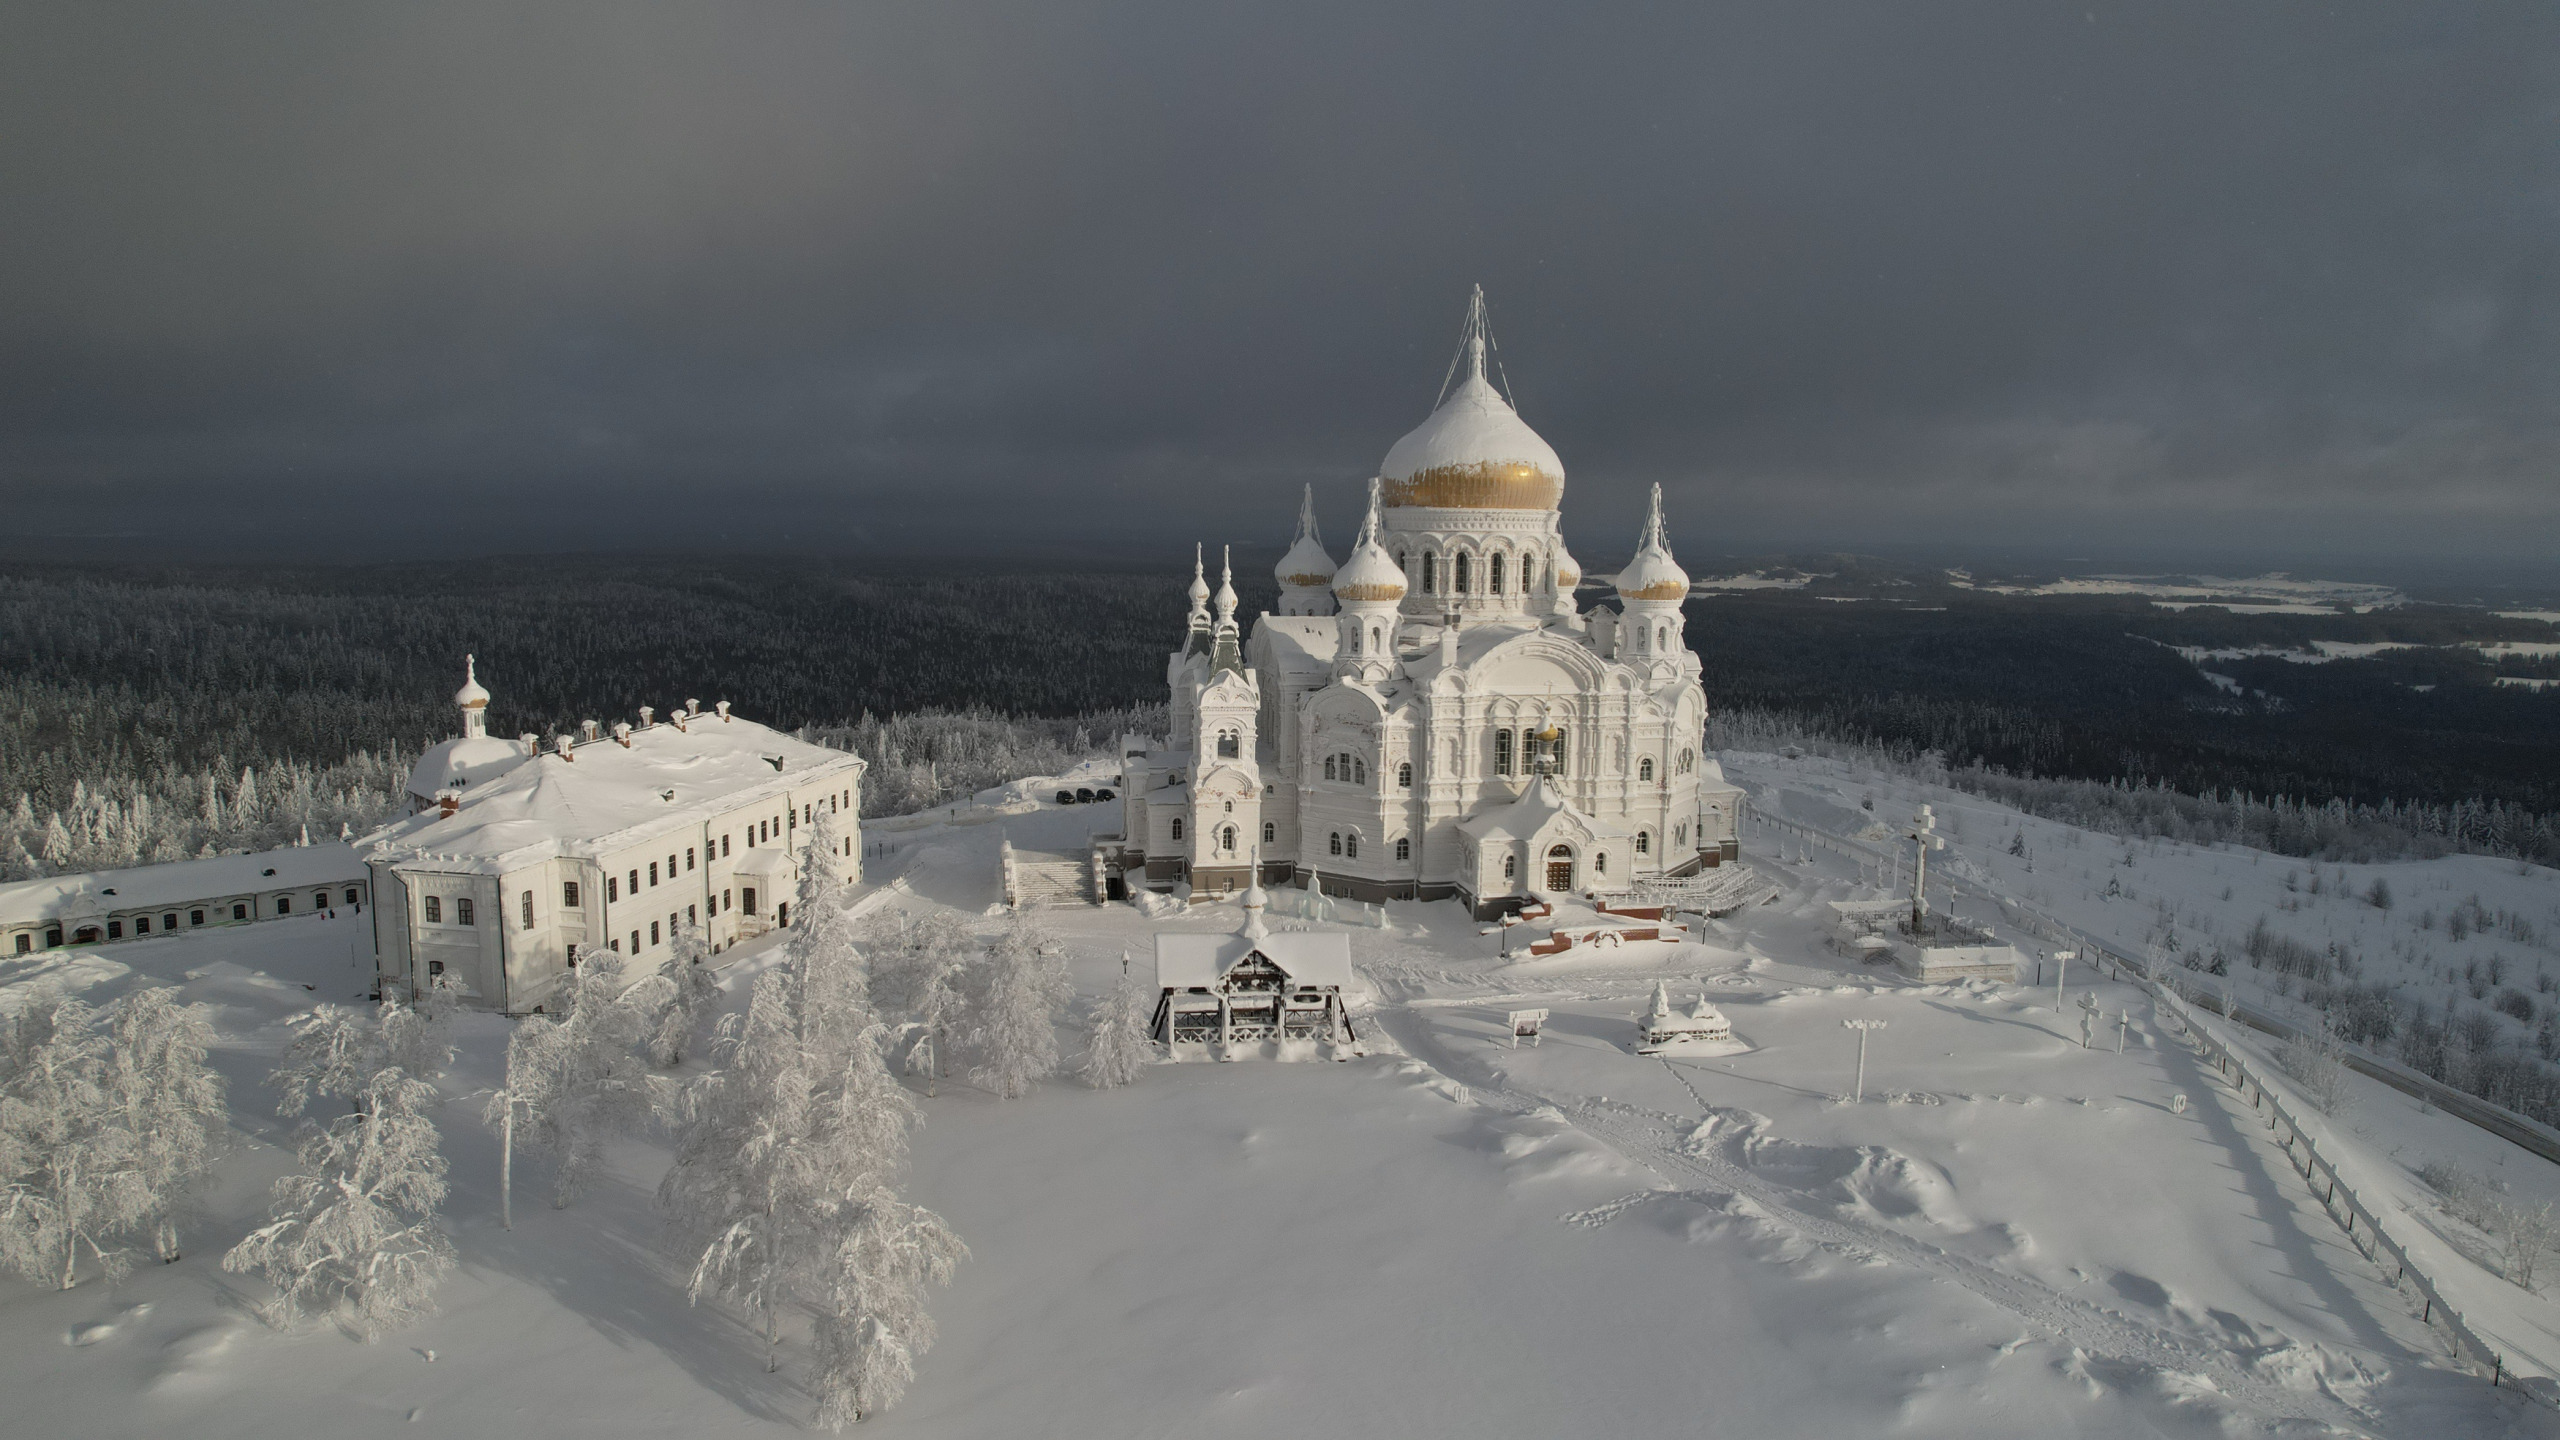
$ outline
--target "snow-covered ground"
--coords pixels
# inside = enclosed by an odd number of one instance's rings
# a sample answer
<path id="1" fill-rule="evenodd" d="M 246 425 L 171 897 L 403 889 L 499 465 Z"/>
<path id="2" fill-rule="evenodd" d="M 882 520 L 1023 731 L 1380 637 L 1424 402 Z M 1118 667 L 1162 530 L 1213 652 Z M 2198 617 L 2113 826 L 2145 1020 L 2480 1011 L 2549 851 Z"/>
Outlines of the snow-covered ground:
<path id="1" fill-rule="evenodd" d="M 1841 856 L 1784 859 L 1772 834 L 1745 843 L 1785 892 L 1681 945 L 1638 944 L 1513 963 L 1454 905 L 1388 905 L 1389 929 L 1351 929 L 1367 1057 L 1344 1064 L 1163 1064 L 1122 1091 L 1056 1081 L 1013 1103 L 949 1082 L 927 1102 L 908 1196 L 945 1214 L 974 1253 L 934 1306 L 943 1333 L 906 1401 L 872 1426 L 882 1435 L 1705 1434 L 1748 1436 L 2555 1435 L 2560 1416 L 2441 1364 L 2442 1345 L 2335 1227 L 2266 1133 L 2130 987 L 2090 983 L 2110 1021 L 2089 1050 L 2049 988 L 1911 985 L 1840 958 L 1822 943 L 1823 901 L 1876 893 Z M 650 1200 L 666 1154 L 641 1140 L 618 1147 L 614 1183 L 561 1212 L 520 1184 L 517 1228 L 497 1228 L 496 1147 L 472 1095 L 495 1080 L 508 1023 L 468 1016 L 441 1120 L 456 1187 L 446 1214 L 463 1262 L 435 1318 L 374 1345 L 260 1327 L 213 1260 L 253 1222 L 285 1157 L 264 1076 L 297 1012 L 362 990 L 353 919 L 314 919 L 127 944 L 50 967 L 97 998 L 156 982 L 217 1006 L 239 1137 L 181 1263 L 64 1293 L 0 1284 L 0 1388 L 17 1434 L 753 1434 L 794 1428 L 809 1403 L 728 1315 L 689 1307 Z M 1839 832 L 1936 804 L 1957 875 L 2002 886 L 2121 942 L 2230 950 L 2260 912 L 2303 943 L 2353 946 L 2371 975 L 2440 973 L 2446 915 L 2469 900 L 2560 934 L 2555 876 L 2478 859 L 2320 870 L 2248 852 L 2117 842 L 1825 761 L 1732 756 L 1727 769 L 1770 811 Z M 2426 1157 L 2498 1172 L 2517 1195 L 2560 1198 L 2560 1169 L 2362 1081 L 2322 1142 L 2401 1208 L 2393 1226 L 2431 1254 L 2529 1374 L 2560 1368 L 2560 1311 L 2484 1270 L 2411 1172 Z M 950 907 L 992 928 L 997 846 L 1071 852 L 1108 812 L 1048 803 L 1046 780 L 963 816 L 869 833 L 876 910 Z M 1164 922 L 1119 906 L 1049 908 L 1084 994 L 1100 993 L 1159 928 L 1232 928 L 1236 910 L 1206 905 Z M 1703 992 L 1733 1020 L 1740 1053 L 1637 1057 L 1632 1018 L 1661 980 L 1683 1006 Z M 2465 959 L 2496 943 L 2529 989 L 2541 943 L 2468 936 Z M 1848 1102 L 1856 1045 L 1841 1021 L 1874 1018 L 1864 1104 Z M 1541 1044 L 1513 1049 L 1503 1012 L 1551 1009 Z M 753 945 L 725 957 L 732 994 L 767 960 Z M 2389 912 L 2356 898 L 2377 877 L 2399 896 Z"/>

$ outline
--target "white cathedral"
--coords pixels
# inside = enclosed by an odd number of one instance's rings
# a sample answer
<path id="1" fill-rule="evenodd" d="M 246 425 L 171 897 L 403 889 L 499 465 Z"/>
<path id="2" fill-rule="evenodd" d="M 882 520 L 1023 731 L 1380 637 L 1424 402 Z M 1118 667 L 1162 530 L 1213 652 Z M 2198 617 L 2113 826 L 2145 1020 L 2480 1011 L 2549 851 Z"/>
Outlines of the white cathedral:
<path id="1" fill-rule="evenodd" d="M 1576 604 L 1581 571 L 1560 535 L 1561 461 L 1487 378 L 1488 335 L 1480 290 L 1471 305 L 1454 385 L 1429 417 L 1388 451 L 1350 557 L 1337 569 L 1316 532 L 1311 488 L 1294 544 L 1278 566 L 1279 608 L 1242 635 L 1229 571 L 1213 593 L 1197 560 L 1185 643 L 1169 657 L 1170 738 L 1124 742 L 1124 829 L 1098 857 L 1113 879 L 1207 897 L 1247 887 L 1251 873 L 1362 900 L 1457 898 L 1485 917 L 1543 898 L 1622 894 L 1643 877 L 1677 877 L 1736 858 L 1739 794 L 1704 750 L 1707 709 L 1698 658 L 1685 647 L 1683 605 L 1691 584 L 1665 543 L 1658 485 L 1632 561 L 1614 579 L 1621 610 Z"/>

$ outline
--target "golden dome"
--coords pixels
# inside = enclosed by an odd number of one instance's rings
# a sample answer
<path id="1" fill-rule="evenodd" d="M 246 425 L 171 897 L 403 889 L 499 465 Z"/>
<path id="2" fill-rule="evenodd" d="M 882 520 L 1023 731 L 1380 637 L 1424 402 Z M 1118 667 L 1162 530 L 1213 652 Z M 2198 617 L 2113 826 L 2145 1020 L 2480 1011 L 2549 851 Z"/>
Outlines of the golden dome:
<path id="1" fill-rule="evenodd" d="M 1383 501 L 1386 506 L 1473 509 L 1553 510 L 1560 503 L 1565 471 L 1555 451 L 1523 421 L 1485 375 L 1486 335 L 1481 290 L 1472 303 L 1465 343 L 1465 375 L 1424 423 L 1395 443 L 1382 465 Z"/>

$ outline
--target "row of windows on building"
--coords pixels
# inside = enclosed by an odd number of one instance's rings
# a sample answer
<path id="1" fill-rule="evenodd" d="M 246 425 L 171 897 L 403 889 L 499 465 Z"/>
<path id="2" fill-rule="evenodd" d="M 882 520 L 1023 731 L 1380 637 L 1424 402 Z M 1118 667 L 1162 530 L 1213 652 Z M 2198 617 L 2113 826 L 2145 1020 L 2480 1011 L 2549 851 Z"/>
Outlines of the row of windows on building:
<path id="1" fill-rule="evenodd" d="M 1479 594 L 1475 583 L 1480 577 L 1484 582 L 1483 594 L 1506 595 L 1511 571 L 1506 554 L 1496 553 L 1486 558 L 1483 567 L 1475 566 L 1473 557 L 1465 553 L 1456 554 L 1444 565 L 1439 555 L 1426 553 L 1421 556 L 1419 588 L 1423 593 L 1462 595 Z M 1537 556 L 1522 556 L 1517 567 L 1520 594 L 1535 593 L 1542 568 Z M 1399 568 L 1412 575 L 1413 567 L 1410 555 L 1400 552 L 1396 558 Z M 1444 578 L 1449 582 L 1445 593 L 1441 585 Z"/>
<path id="2" fill-rule="evenodd" d="M 120 918 L 72 927 L 67 937 L 72 945 L 127 938 L 126 920 Z M 131 933 L 136 938 L 154 933 L 154 916 L 140 915 L 131 918 Z M 204 907 L 191 907 L 184 912 L 187 929 L 208 924 L 210 911 Z M 66 941 L 65 928 L 57 924 L 46 929 L 43 942 L 47 949 L 61 947 Z M 236 922 L 251 920 L 252 901 L 238 901 L 229 904 L 229 919 Z M 181 929 L 181 912 L 172 910 L 158 916 L 159 929 L 166 933 Z M 294 895 L 274 896 L 274 913 L 280 916 L 294 914 Z M 316 913 L 327 910 L 332 902 L 329 890 L 314 890 L 311 909 Z M 34 947 L 34 935 L 24 932 L 16 937 L 15 952 L 28 954 Z M 353 907 L 360 903 L 360 890 L 354 886 L 344 890 L 344 903 Z"/>
<path id="3" fill-rule="evenodd" d="M 1329 853 L 1347 858 L 1358 858 L 1360 836 L 1355 832 L 1332 832 L 1329 841 Z M 1238 844 L 1238 829 L 1232 824 L 1221 826 L 1214 836 L 1219 850 L 1234 854 Z M 1635 831 L 1632 847 L 1639 856 L 1652 854 L 1653 838 L 1648 828 Z M 1261 828 L 1261 842 L 1266 845 L 1277 844 L 1277 822 L 1265 821 Z M 1410 838 L 1399 838 L 1394 843 L 1394 858 L 1399 861 L 1410 861 Z M 1675 845 L 1686 846 L 1689 827 L 1685 821 L 1675 826 Z M 1177 841 L 1183 840 L 1185 827 L 1180 816 L 1172 820 L 1172 838 Z"/>
<path id="4" fill-rule="evenodd" d="M 476 925 L 475 903 L 471 897 L 452 897 L 453 925 L 467 927 Z M 536 926 L 535 893 L 530 889 L 520 892 L 519 915 L 520 929 L 530 931 Z M 428 895 L 421 898 L 424 921 L 431 924 L 444 924 L 445 897 Z M 562 886 L 562 905 L 565 910 L 574 911 L 580 908 L 581 888 L 578 881 L 563 881 Z M 735 907 L 750 916 L 756 913 L 756 891 L 754 887 L 740 887 Z M 724 913 L 732 907 L 730 890 L 725 889 L 710 898 L 713 915 Z M 684 913 L 690 917 L 696 908 L 689 905 Z M 351 905 L 354 892 L 349 890 Z"/>
<path id="5" fill-rule="evenodd" d="M 1493 770 L 1496 775 L 1511 776 L 1522 772 L 1537 754 L 1537 745 L 1545 743 L 1553 774 L 1566 774 L 1567 733 L 1559 729 L 1551 742 L 1541 742 L 1536 732 L 1503 728 L 1493 731 Z M 1367 785 L 1370 772 L 1364 757 L 1348 752 L 1323 756 L 1321 771 L 1323 780 Z M 1645 755 L 1637 761 L 1637 780 L 1650 783 L 1656 779 L 1656 760 Z M 1695 769 L 1695 751 L 1684 748 L 1674 763 L 1675 773 L 1686 775 Z M 1411 762 L 1400 762 L 1395 769 L 1397 788 L 1410 789 L 1414 780 Z"/>

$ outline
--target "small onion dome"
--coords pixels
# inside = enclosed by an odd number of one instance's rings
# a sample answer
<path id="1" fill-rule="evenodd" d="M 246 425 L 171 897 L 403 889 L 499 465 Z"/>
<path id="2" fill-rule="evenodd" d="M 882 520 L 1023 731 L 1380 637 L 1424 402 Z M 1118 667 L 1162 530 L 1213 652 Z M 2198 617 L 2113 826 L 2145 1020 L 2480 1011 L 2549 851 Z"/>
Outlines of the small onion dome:
<path id="1" fill-rule="evenodd" d="M 1427 420 L 1393 445 L 1381 467 L 1385 504 L 1392 507 L 1528 510 L 1555 510 L 1564 488 L 1565 472 L 1556 451 L 1525 423 L 1485 376 L 1487 333 L 1480 289 L 1471 304 L 1466 340 L 1465 374 Z"/>
<path id="2" fill-rule="evenodd" d="M 455 693 L 455 703 L 463 709 L 485 709 L 491 698 L 491 694 L 476 681 L 476 656 L 466 655 L 466 684 Z"/>
<path id="3" fill-rule="evenodd" d="M 1199 548 L 1195 546 L 1195 574 L 1188 591 L 1188 597 L 1194 609 L 1204 609 L 1208 603 L 1211 592 L 1204 575 L 1204 560 Z"/>
<path id="4" fill-rule="evenodd" d="M 1394 602 L 1402 600 L 1408 589 L 1405 574 L 1372 538 L 1355 548 L 1349 560 L 1333 577 L 1332 591 L 1339 600 L 1354 602 Z"/>
<path id="5" fill-rule="evenodd" d="M 1322 546 L 1312 536 L 1302 536 L 1284 556 L 1276 568 L 1276 576 L 1281 585 L 1312 589 L 1322 589 L 1331 585 L 1336 575 L 1336 567 Z"/>
<path id="6" fill-rule="evenodd" d="M 1687 599 L 1691 586 L 1690 577 L 1672 558 L 1667 550 L 1654 545 L 1639 552 L 1629 567 L 1616 577 L 1616 586 L 1620 597 L 1627 600 L 1672 601 Z"/>
<path id="7" fill-rule="evenodd" d="M 1673 601 L 1686 599 L 1690 592 L 1690 578 L 1672 557 L 1662 534 L 1661 490 L 1659 484 L 1653 485 L 1650 509 L 1634 559 L 1615 581 L 1622 600 Z"/>
<path id="8" fill-rule="evenodd" d="M 1349 602 L 1401 602 L 1408 588 L 1404 572 L 1379 544 L 1377 539 L 1381 481 L 1372 479 L 1370 504 L 1349 559 L 1333 578 L 1333 592 L 1338 600 Z"/>

